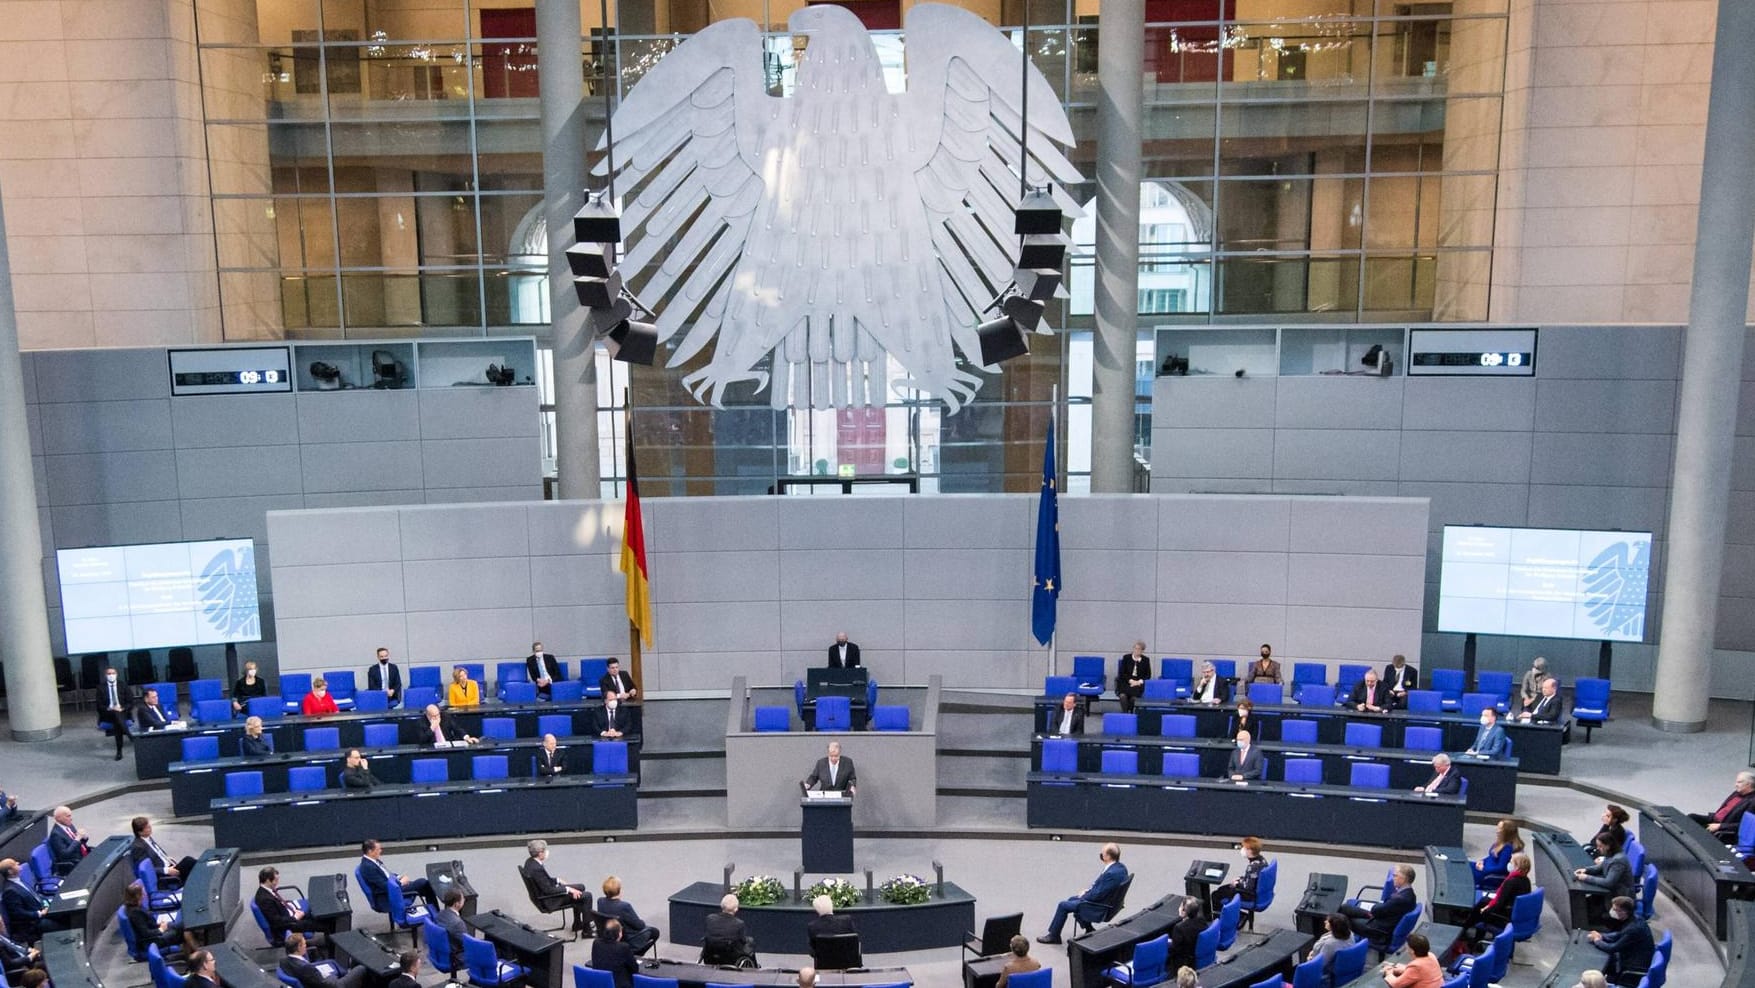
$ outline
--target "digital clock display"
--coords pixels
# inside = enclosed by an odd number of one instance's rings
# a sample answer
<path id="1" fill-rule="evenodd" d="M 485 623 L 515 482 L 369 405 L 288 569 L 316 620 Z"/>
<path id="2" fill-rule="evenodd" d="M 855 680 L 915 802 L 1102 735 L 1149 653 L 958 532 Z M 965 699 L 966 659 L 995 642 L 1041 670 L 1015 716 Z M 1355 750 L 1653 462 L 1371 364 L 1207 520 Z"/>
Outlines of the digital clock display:
<path id="1" fill-rule="evenodd" d="M 278 393 L 291 392 L 290 349 L 284 346 L 224 346 L 198 349 L 180 349 L 167 351 L 172 392 L 174 396 Z"/>
<path id="2" fill-rule="evenodd" d="M 1414 328 L 1409 333 L 1408 374 L 1412 376 L 1429 375 L 1467 376 L 1529 377 L 1535 376 L 1537 334 L 1534 328 L 1495 327 L 1459 328 L 1450 329 Z"/>
<path id="3" fill-rule="evenodd" d="M 179 373 L 174 376 L 174 384 L 179 387 L 241 385 L 278 385 L 284 381 L 284 371 L 276 369 L 259 370 L 217 371 L 196 371 Z"/>
<path id="4" fill-rule="evenodd" d="M 1533 363 L 1533 354 L 1515 351 L 1472 351 L 1468 352 L 1439 352 L 1416 353 L 1413 358 L 1414 366 L 1455 368 L 1462 367 L 1514 368 L 1528 366 Z"/>

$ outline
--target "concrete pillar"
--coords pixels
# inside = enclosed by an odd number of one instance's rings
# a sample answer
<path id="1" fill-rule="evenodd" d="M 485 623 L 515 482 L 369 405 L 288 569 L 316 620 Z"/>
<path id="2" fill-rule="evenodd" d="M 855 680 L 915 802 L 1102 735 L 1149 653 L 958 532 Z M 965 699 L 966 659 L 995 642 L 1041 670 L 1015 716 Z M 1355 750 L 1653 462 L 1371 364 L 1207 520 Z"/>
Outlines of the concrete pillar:
<path id="1" fill-rule="evenodd" d="M 1755 33 L 1755 4 L 1744 0 L 1720 0 L 1718 10 L 1689 313 L 1677 421 L 1677 442 L 1668 527 L 1668 554 L 1653 707 L 1653 724 L 1665 731 L 1696 732 L 1705 727 L 1712 667 L 1731 478 L 1730 474 L 1744 350 L 1746 310 L 1755 240 L 1755 189 L 1749 182 L 1749 169 L 1755 165 L 1755 61 L 1746 57 L 1745 41 Z"/>
<path id="2" fill-rule="evenodd" d="M 597 391 L 594 336 L 586 325 L 585 313 L 575 294 L 564 250 L 572 243 L 572 218 L 582 204 L 587 180 L 587 151 L 582 102 L 583 84 L 580 8 L 575 2 L 540 2 L 536 4 L 540 108 L 544 150 L 544 212 L 548 233 L 550 298 L 559 496 L 575 500 L 600 497 L 599 448 L 596 417 Z"/>
<path id="3" fill-rule="evenodd" d="M 61 733 L 60 713 L 48 627 L 42 565 L 43 550 L 25 409 L 22 364 L 3 209 L 0 204 L 0 590 L 5 602 L 0 608 L 0 661 L 4 661 L 11 735 L 17 742 L 50 740 Z"/>
<path id="4" fill-rule="evenodd" d="M 1095 297 L 1091 489 L 1093 493 L 1124 493 L 1133 491 L 1133 447 L 1138 291 L 1141 155 L 1143 92 L 1144 0 L 1104 0 L 1099 9 L 1099 85 L 1096 138 Z"/>

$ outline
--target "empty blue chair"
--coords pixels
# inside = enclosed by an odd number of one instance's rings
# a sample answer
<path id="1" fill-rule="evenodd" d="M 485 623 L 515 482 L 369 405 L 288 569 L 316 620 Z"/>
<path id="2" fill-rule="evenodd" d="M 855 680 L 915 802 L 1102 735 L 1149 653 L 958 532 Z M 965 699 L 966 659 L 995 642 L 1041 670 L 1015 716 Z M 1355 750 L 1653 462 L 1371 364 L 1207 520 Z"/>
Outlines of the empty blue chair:
<path id="1" fill-rule="evenodd" d="M 339 729 L 333 727 L 307 728 L 303 734 L 305 751 L 337 750 L 340 746 Z"/>
<path id="2" fill-rule="evenodd" d="M 392 747 L 399 744 L 399 730 L 398 725 L 391 723 L 369 723 L 363 726 L 364 747 L 371 748 Z"/>
<path id="3" fill-rule="evenodd" d="M 1356 936 L 1353 944 L 1336 952 L 1333 959 L 1332 978 L 1334 984 L 1343 985 L 1357 979 L 1363 974 L 1370 944 L 1363 936 Z"/>
<path id="4" fill-rule="evenodd" d="M 1667 969 L 1669 961 L 1668 957 L 1663 954 L 1654 954 L 1652 964 L 1645 975 L 1639 983 L 1639 988 L 1663 988 L 1667 983 Z M 1665 936 L 1669 935 L 1667 930 Z"/>
<path id="5" fill-rule="evenodd" d="M 1336 694 L 1335 687 L 1325 684 L 1308 684 L 1303 687 L 1299 701 L 1302 705 L 1319 708 L 1326 707 L 1333 707 L 1336 703 Z"/>
<path id="6" fill-rule="evenodd" d="M 674 978 L 657 977 L 635 973 L 633 977 L 632 984 L 633 988 L 680 988 L 680 982 Z"/>
<path id="7" fill-rule="evenodd" d="M 1221 908 L 1219 914 L 1220 929 L 1217 946 L 1218 950 L 1229 950 L 1237 938 L 1240 921 L 1242 903 L 1239 897 L 1231 896 Z"/>
<path id="8" fill-rule="evenodd" d="M 1040 771 L 1047 773 L 1076 774 L 1078 770 L 1077 759 L 1078 744 L 1074 739 L 1047 739 L 1043 743 Z"/>
<path id="9" fill-rule="evenodd" d="M 1403 746 L 1408 749 L 1430 751 L 1437 751 L 1442 750 L 1442 730 L 1436 727 L 1410 726 L 1405 729 Z"/>
<path id="10" fill-rule="evenodd" d="M 1514 681 L 1513 673 L 1506 672 L 1482 671 L 1477 673 L 1477 691 L 1495 696 L 1496 708 L 1503 713 L 1507 711 Z"/>
<path id="11" fill-rule="evenodd" d="M 1410 713 L 1427 714 L 1440 714 L 1443 710 L 1443 694 L 1436 690 L 1426 689 L 1408 690 L 1407 697 L 1407 709 Z"/>
<path id="12" fill-rule="evenodd" d="M 1503 981 L 1511 963 L 1515 952 L 1515 938 L 1511 929 L 1506 928 L 1493 938 L 1496 949 L 1489 982 L 1491 984 Z"/>
<path id="13" fill-rule="evenodd" d="M 411 781 L 416 784 L 427 784 L 448 782 L 448 764 L 446 760 L 437 758 L 415 759 L 410 762 Z"/>
<path id="14" fill-rule="evenodd" d="M 296 714 L 300 712 L 304 696 L 311 692 L 313 675 L 306 673 L 282 673 L 280 677 L 280 697 L 282 709 L 286 714 Z"/>
<path id="15" fill-rule="evenodd" d="M 386 690 L 364 690 L 354 693 L 354 710 L 358 712 L 386 712 L 389 708 L 389 696 Z"/>
<path id="16" fill-rule="evenodd" d="M 1196 734 L 1196 718 L 1191 715 L 1176 714 L 1166 715 L 1161 719 L 1160 732 L 1161 736 L 1169 738 L 1194 738 Z"/>
<path id="17" fill-rule="evenodd" d="M 1214 667 L 1217 675 L 1225 680 L 1233 682 L 1237 679 L 1236 666 L 1235 660 L 1229 659 L 1211 659 L 1210 661 Z"/>
<path id="18" fill-rule="evenodd" d="M 406 685 L 407 689 L 422 688 L 429 688 L 437 690 L 441 687 L 444 678 L 438 665 L 427 665 L 425 666 L 413 666 L 408 669 L 408 679 Z"/>
<path id="19" fill-rule="evenodd" d="M 472 758 L 472 777 L 476 780 L 499 780 L 508 778 L 509 773 L 508 762 L 508 757 L 504 755 L 479 755 Z"/>
<path id="20" fill-rule="evenodd" d="M 1745 813 L 1740 823 L 1736 843 L 1736 856 L 1745 858 L 1755 855 L 1755 814 Z"/>
<path id="21" fill-rule="evenodd" d="M 1053 968 L 1044 967 L 1035 971 L 1011 974 L 1008 980 L 1008 988 L 1053 988 Z"/>
<path id="22" fill-rule="evenodd" d="M 1141 699 L 1145 701 L 1170 702 L 1178 697 L 1178 681 L 1159 678 L 1146 681 L 1143 685 Z M 1183 683 L 1184 694 L 1186 691 L 1186 683 Z"/>
<path id="23" fill-rule="evenodd" d="M 1138 774 L 1138 752 L 1131 750 L 1108 749 L 1101 752 L 1101 773 L 1106 774 L 1118 774 L 1131 775 Z"/>
<path id="24" fill-rule="evenodd" d="M 1350 785 L 1357 787 L 1388 788 L 1389 782 L 1389 771 L 1388 766 L 1380 763 L 1356 762 L 1351 764 Z"/>
<path id="25" fill-rule="evenodd" d="M 483 738 L 492 738 L 498 740 L 512 740 L 516 738 L 516 722 L 513 718 L 505 717 L 483 717 L 482 722 L 481 733 Z"/>
<path id="26" fill-rule="evenodd" d="M 580 703 L 584 696 L 585 684 L 572 680 L 556 680 L 551 684 L 550 697 L 553 703 Z"/>
<path id="27" fill-rule="evenodd" d="M 1337 669 L 1335 685 L 1338 691 L 1343 694 L 1349 694 L 1355 685 L 1364 678 L 1365 673 L 1372 667 L 1362 664 L 1340 664 Z"/>
<path id="28" fill-rule="evenodd" d="M 154 988 L 184 988 L 187 979 L 170 968 L 157 944 L 153 943 L 147 945 L 146 955 Z"/>
<path id="29" fill-rule="evenodd" d="M 1387 947 L 1381 953 L 1392 954 L 1402 949 L 1407 937 L 1414 929 L 1423 910 L 1424 903 L 1416 902 L 1415 906 L 1397 922 L 1391 933 Z"/>
<path id="30" fill-rule="evenodd" d="M 321 790 L 327 788 L 326 771 L 322 765 L 312 765 L 310 766 L 295 766 L 288 769 L 288 790 L 294 792 Z"/>
<path id="31" fill-rule="evenodd" d="M 871 725 L 874 730 L 904 732 L 909 730 L 909 708 L 904 705 L 883 705 L 872 707 Z M 784 707 L 776 708 L 784 716 L 786 712 Z"/>
<path id="32" fill-rule="evenodd" d="M 1215 917 L 1197 937 L 1195 951 L 1195 966 L 1197 970 L 1211 965 L 1216 962 L 1220 932 L 1220 921 Z"/>
<path id="33" fill-rule="evenodd" d="M 1107 983 L 1122 985 L 1157 985 L 1173 975 L 1166 967 L 1168 959 L 1169 937 L 1165 934 L 1135 945 L 1131 959 L 1127 962 L 1114 965 L 1103 972 Z"/>
<path id="34" fill-rule="evenodd" d="M 1574 685 L 1573 719 L 1586 729 L 1586 742 L 1590 743 L 1592 730 L 1604 724 L 1609 717 L 1611 696 L 1611 680 L 1596 678 L 1580 678 Z"/>
<path id="35" fill-rule="evenodd" d="M 1160 660 L 1159 678 L 1174 680 L 1178 680 L 1184 683 L 1192 683 L 1195 677 L 1193 660 L 1189 658 L 1167 657 Z"/>
<path id="36" fill-rule="evenodd" d="M 206 699 L 193 702 L 192 716 L 195 721 L 205 724 L 216 724 L 231 720 L 233 716 L 230 702 L 224 699 Z"/>
<path id="37" fill-rule="evenodd" d="M 1252 703 L 1258 706 L 1265 705 L 1277 705 L 1283 703 L 1283 691 L 1280 684 L 1259 682 L 1249 684 L 1247 692 L 1248 697 Z"/>
<path id="38" fill-rule="evenodd" d="M 1472 960 L 1464 958 L 1469 976 L 1468 984 L 1469 988 L 1488 988 L 1493 982 L 1492 971 L 1497 962 L 1499 947 L 1498 940 L 1496 936 L 1480 954 L 1474 956 Z"/>
<path id="39" fill-rule="evenodd" d="M 1543 887 L 1537 885 L 1531 892 L 1519 896 L 1514 900 L 1509 924 L 1514 934 L 1515 940 L 1520 942 L 1529 940 L 1539 932 L 1541 916 L 1545 902 L 1545 892 Z"/>
<path id="40" fill-rule="evenodd" d="M 1069 693 L 1077 693 L 1078 682 L 1076 677 L 1070 676 L 1046 676 L 1044 680 L 1044 696 L 1058 700 L 1062 698 Z"/>
<path id="41" fill-rule="evenodd" d="M 578 681 L 584 685 L 584 695 L 589 698 L 601 698 L 601 690 L 598 685 L 607 671 L 609 659 L 605 657 L 595 657 L 591 658 L 581 658 Z"/>
<path id="42" fill-rule="evenodd" d="M 760 706 L 754 709 L 753 727 L 756 732 L 785 732 L 790 730 L 790 711 L 785 706 Z"/>
<path id="43" fill-rule="evenodd" d="M 575 965 L 573 969 L 575 982 L 575 988 L 615 988 L 615 981 L 613 975 L 607 971 L 600 971 L 581 965 Z"/>
<path id="44" fill-rule="evenodd" d="M 330 695 L 335 701 L 339 710 L 344 711 L 356 709 L 357 686 L 355 673 L 351 670 L 340 670 L 326 673 L 324 678 Z"/>
<path id="45" fill-rule="evenodd" d="M 1318 736 L 1318 725 L 1315 721 L 1296 719 L 1286 719 L 1281 722 L 1281 742 L 1296 744 L 1316 744 Z"/>
<path id="46" fill-rule="evenodd" d="M 281 700 L 277 697 L 264 696 L 248 699 L 245 704 L 245 714 L 267 720 L 280 718 L 286 712 Z"/>
<path id="47" fill-rule="evenodd" d="M 628 748 L 627 742 L 617 741 L 599 741 L 593 745 L 593 775 L 629 775 Z"/>
<path id="48" fill-rule="evenodd" d="M 533 683 L 526 681 L 519 681 L 506 684 L 500 691 L 500 696 L 506 704 L 531 704 L 537 702 L 537 687 Z"/>
<path id="49" fill-rule="evenodd" d="M 1624 850 L 1628 858 L 1630 870 L 1636 878 L 1642 874 L 1646 860 L 1646 851 L 1641 842 L 1633 835 L 1629 833 Z"/>
<path id="50" fill-rule="evenodd" d="M 1319 955 L 1297 965 L 1294 969 L 1290 984 L 1291 988 L 1322 988 L 1324 969 L 1327 960 Z M 1265 982 L 1250 988 L 1277 988 L 1285 983 L 1277 976 L 1273 976 Z"/>
<path id="51" fill-rule="evenodd" d="M 1350 722 L 1345 725 L 1344 738 L 1344 744 L 1356 747 L 1382 747 L 1382 726 L 1375 724 L 1354 723 Z"/>
<path id="52" fill-rule="evenodd" d="M 1465 969 L 1444 982 L 1442 988 L 1468 988 L 1471 975 L 1469 969 Z"/>
<path id="53" fill-rule="evenodd" d="M 225 793 L 228 798 L 238 798 L 263 794 L 263 773 L 259 771 L 228 772 L 225 777 Z"/>
<path id="54" fill-rule="evenodd" d="M 211 736 L 194 736 L 181 739 L 182 757 L 184 761 L 200 761 L 215 760 L 219 758 L 219 738 Z"/>
<path id="55" fill-rule="evenodd" d="M 464 956 L 470 984 L 485 986 L 505 985 L 523 979 L 529 972 L 528 968 L 500 959 L 492 943 L 486 940 L 465 934 L 463 938 Z"/>
<path id="56" fill-rule="evenodd" d="M 1295 702 L 1302 702 L 1303 689 L 1310 685 L 1328 685 L 1328 670 L 1326 665 L 1319 663 L 1298 662 L 1293 664 L 1292 689 L 1292 697 Z"/>
<path id="57" fill-rule="evenodd" d="M 575 733 L 573 726 L 574 722 L 572 716 L 568 714 L 549 714 L 538 717 L 537 735 L 553 734 L 558 738 L 569 736 Z"/>
<path id="58" fill-rule="evenodd" d="M 197 703 L 207 700 L 219 700 L 224 699 L 224 685 L 220 679 L 197 679 L 186 683 L 188 697 L 191 703 Z"/>
<path id="59" fill-rule="evenodd" d="M 1289 758 L 1284 761 L 1283 770 L 1283 780 L 1289 783 L 1310 784 L 1321 784 L 1323 780 L 1322 775 L 1322 761 L 1318 759 Z"/>
<path id="60" fill-rule="evenodd" d="M 441 695 L 438 687 L 425 687 L 409 686 L 404 690 L 403 707 L 409 710 L 418 711 L 429 705 L 437 705 L 440 701 Z"/>
<path id="61" fill-rule="evenodd" d="M 1429 688 L 1441 693 L 1443 709 L 1447 711 L 1459 710 L 1462 695 L 1465 689 L 1466 678 L 1463 670 L 1453 669 L 1432 669 L 1428 680 Z"/>
<path id="62" fill-rule="evenodd" d="M 1201 777 L 1198 754 L 1188 752 L 1168 752 L 1163 755 L 1162 774 L 1167 777 L 1192 779 Z"/>
<path id="63" fill-rule="evenodd" d="M 1077 682 L 1076 691 L 1082 696 L 1095 698 L 1102 696 L 1107 687 L 1107 678 L 1104 658 L 1100 656 L 1075 656 L 1073 662 L 1073 675 Z"/>
<path id="64" fill-rule="evenodd" d="M 1638 900 L 1636 904 L 1636 911 L 1640 918 L 1648 920 L 1653 917 L 1653 907 L 1658 885 L 1658 871 L 1656 863 L 1647 861 L 1642 873 Z"/>
<path id="65" fill-rule="evenodd" d="M 1499 699 L 1492 694 L 1480 692 L 1468 692 L 1463 694 L 1458 708 L 1460 712 L 1473 716 L 1478 716 L 1481 711 L 1490 708 L 1497 711 Z"/>
<path id="66" fill-rule="evenodd" d="M 505 687 L 515 682 L 529 682 L 528 671 L 523 661 L 507 661 L 496 663 L 495 669 L 495 685 L 501 698 L 505 700 Z"/>
<path id="67" fill-rule="evenodd" d="M 1102 734 L 1117 736 L 1136 736 L 1138 732 L 1138 720 L 1137 715 L 1129 713 L 1104 713 L 1102 721 Z"/>
<path id="68" fill-rule="evenodd" d="M 815 729 L 819 731 L 843 731 L 851 729 L 851 699 L 844 696 L 824 696 L 817 699 L 815 715 Z"/>
<path id="69" fill-rule="evenodd" d="M 1671 932 L 1666 929 L 1656 943 L 1654 959 L 1661 957 L 1666 964 L 1670 961 L 1673 944 Z"/>

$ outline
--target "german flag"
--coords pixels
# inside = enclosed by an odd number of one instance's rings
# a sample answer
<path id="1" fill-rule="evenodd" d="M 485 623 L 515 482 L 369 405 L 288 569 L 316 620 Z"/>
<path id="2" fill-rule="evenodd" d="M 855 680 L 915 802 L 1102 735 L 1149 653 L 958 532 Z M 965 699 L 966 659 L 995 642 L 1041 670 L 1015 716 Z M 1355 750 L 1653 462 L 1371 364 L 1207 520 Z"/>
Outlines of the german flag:
<path id="1" fill-rule="evenodd" d="M 626 601 L 630 626 L 637 630 L 646 648 L 652 648 L 652 617 L 649 587 L 649 579 L 632 435 L 632 414 L 629 406 L 625 415 L 626 495 L 623 538 L 619 567 L 626 577 Z"/>

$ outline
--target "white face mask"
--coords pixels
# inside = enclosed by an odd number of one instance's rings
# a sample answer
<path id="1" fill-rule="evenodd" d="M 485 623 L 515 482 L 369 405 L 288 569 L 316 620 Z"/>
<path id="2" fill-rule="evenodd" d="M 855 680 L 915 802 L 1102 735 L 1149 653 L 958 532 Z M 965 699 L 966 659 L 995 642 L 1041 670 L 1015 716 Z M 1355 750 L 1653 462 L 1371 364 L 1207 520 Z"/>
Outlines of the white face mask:
<path id="1" fill-rule="evenodd" d="M 1236 742 L 1236 747 L 1240 750 L 1247 748 L 1247 743 L 1242 741 Z"/>
<path id="2" fill-rule="evenodd" d="M 1492 723 L 1490 719 L 1483 716 L 1480 720 L 1481 726 L 1488 726 Z"/>
<path id="3" fill-rule="evenodd" d="M 115 683 L 118 677 L 114 674 L 106 674 L 106 681 L 110 683 Z"/>

